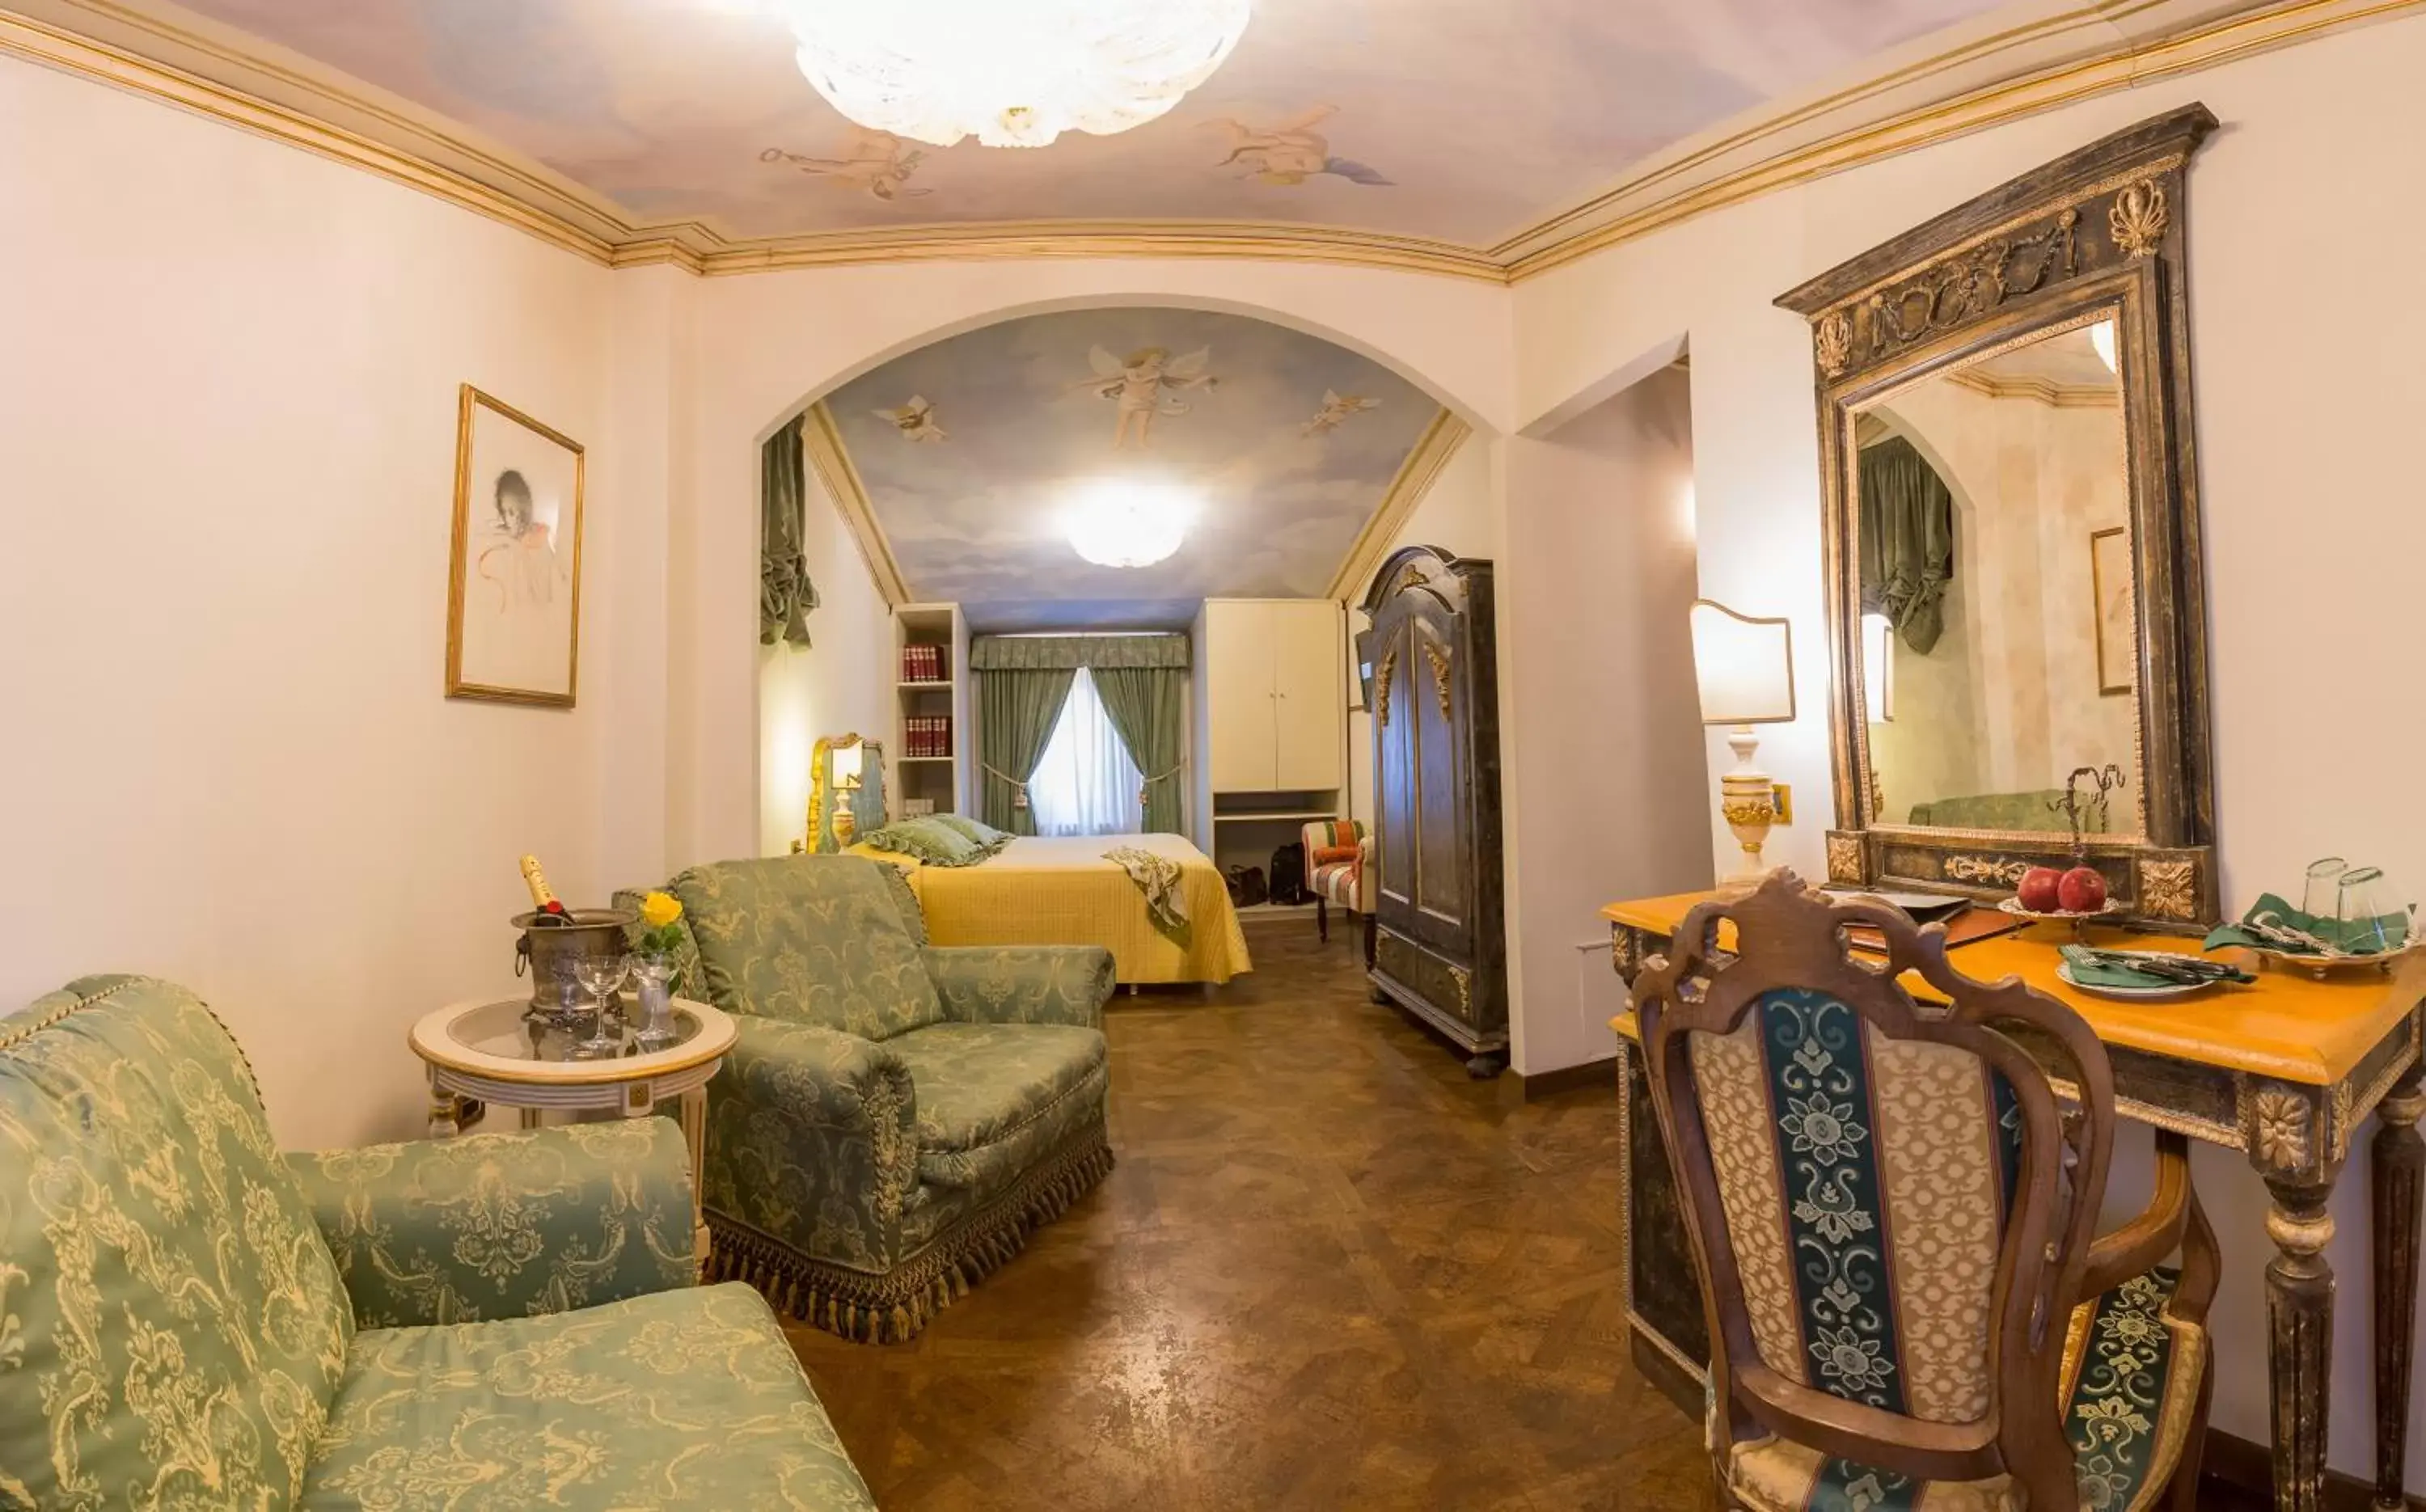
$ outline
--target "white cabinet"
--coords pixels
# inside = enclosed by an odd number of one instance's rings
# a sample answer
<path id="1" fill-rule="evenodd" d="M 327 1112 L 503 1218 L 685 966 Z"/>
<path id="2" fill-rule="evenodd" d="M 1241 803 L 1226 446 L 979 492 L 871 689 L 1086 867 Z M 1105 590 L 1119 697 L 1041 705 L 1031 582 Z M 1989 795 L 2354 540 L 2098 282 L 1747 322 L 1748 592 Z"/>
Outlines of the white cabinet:
<path id="1" fill-rule="evenodd" d="M 1341 608 L 1328 600 L 1207 600 L 1205 606 L 1203 647 L 1211 790 L 1217 793 L 1318 792 L 1343 786 L 1344 703 Z"/>

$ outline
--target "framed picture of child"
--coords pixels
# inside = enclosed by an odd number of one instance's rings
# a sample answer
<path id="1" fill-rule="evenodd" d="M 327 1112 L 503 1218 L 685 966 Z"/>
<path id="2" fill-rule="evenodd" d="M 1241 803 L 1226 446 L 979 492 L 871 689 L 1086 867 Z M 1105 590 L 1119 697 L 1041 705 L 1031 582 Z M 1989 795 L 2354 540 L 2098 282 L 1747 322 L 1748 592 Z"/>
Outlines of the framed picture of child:
<path id="1" fill-rule="evenodd" d="M 575 700 L 585 454 L 579 443 L 466 383 L 460 392 L 446 654 L 446 696 L 571 708 Z"/>

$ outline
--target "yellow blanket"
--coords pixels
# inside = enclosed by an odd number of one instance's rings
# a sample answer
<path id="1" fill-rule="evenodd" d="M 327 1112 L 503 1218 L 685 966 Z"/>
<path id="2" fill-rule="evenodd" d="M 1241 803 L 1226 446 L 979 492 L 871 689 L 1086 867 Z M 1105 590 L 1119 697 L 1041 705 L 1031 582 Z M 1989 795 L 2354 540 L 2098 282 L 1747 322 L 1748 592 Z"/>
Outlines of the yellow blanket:
<path id="1" fill-rule="evenodd" d="M 1000 854 L 973 867 L 950 868 L 922 865 L 910 858 L 853 845 L 852 851 L 905 866 L 921 902 L 930 938 L 938 945 L 1097 944 L 1112 952 L 1120 983 L 1223 982 L 1252 968 L 1243 933 L 1222 880 L 1212 861 L 1183 837 L 1158 834 L 1015 839 Z M 1189 924 L 1188 945 L 1178 945 L 1153 925 L 1144 894 L 1118 863 L 1106 860 L 1104 852 L 1123 846 L 1139 847 L 1178 862 Z"/>

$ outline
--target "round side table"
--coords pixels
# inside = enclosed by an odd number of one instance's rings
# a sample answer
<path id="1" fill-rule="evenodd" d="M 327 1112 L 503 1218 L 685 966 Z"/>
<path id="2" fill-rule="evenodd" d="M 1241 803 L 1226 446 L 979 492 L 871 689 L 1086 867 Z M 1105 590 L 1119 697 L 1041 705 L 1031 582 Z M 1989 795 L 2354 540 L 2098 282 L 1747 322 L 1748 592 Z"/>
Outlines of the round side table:
<path id="1" fill-rule="evenodd" d="M 437 1010 L 417 1022 L 409 1033 L 410 1047 L 427 1064 L 432 1097 L 429 1128 L 431 1137 L 449 1137 L 461 1132 L 456 1114 L 458 1097 L 520 1109 L 522 1128 L 537 1128 L 545 1110 L 611 1110 L 624 1118 L 649 1116 L 663 1100 L 678 1099 L 681 1126 L 688 1148 L 694 1196 L 695 1247 L 704 1262 L 709 1240 L 700 1205 L 706 1083 L 717 1073 L 736 1035 L 731 1019 L 708 1004 L 677 998 L 672 1005 L 678 1041 L 664 1050 L 592 1059 L 568 1059 L 564 1048 L 571 1037 L 556 1030 L 537 1030 L 524 1019 L 526 998 L 466 1001 Z"/>

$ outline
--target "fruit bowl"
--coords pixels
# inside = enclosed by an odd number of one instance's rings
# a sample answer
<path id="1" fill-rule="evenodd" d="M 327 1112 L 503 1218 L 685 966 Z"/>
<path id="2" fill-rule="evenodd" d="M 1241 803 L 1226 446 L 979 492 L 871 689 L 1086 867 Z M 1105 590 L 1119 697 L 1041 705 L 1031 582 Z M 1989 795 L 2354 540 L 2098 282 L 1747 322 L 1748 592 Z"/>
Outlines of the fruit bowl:
<path id="1" fill-rule="evenodd" d="M 2076 937 L 2083 935 L 2087 925 L 2114 918 L 2122 912 L 2122 905 L 2111 900 L 2097 909 L 2082 911 L 2052 910 L 2036 910 L 2024 908 L 2016 898 L 2005 898 L 1996 906 L 2005 914 L 2034 924 L 2044 923 L 2067 924 L 2073 927 Z"/>

